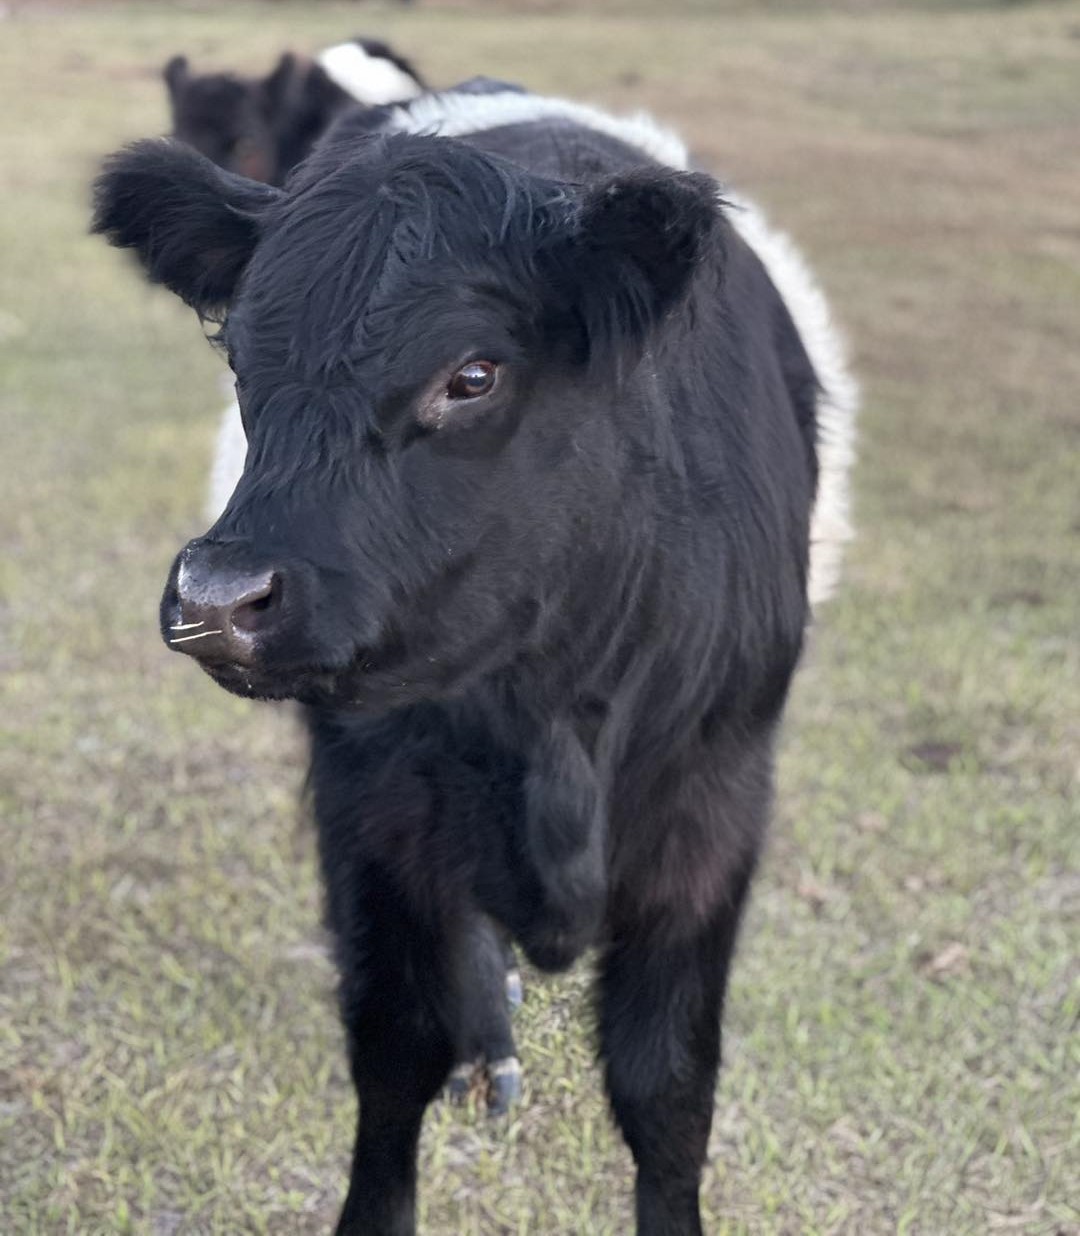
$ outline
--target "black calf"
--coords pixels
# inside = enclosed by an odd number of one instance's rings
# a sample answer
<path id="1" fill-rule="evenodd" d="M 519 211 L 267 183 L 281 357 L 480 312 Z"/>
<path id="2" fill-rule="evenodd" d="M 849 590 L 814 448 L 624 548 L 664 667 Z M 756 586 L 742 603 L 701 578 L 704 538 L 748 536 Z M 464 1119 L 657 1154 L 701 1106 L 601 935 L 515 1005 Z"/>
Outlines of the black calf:
<path id="1" fill-rule="evenodd" d="M 827 318 L 798 261 L 751 212 L 741 221 L 707 177 L 671 170 L 645 152 L 682 159 L 671 138 L 560 102 L 507 95 L 427 100 L 382 116 L 380 134 L 332 133 L 280 192 L 224 174 L 182 147 L 144 143 L 114 158 L 99 185 L 96 227 L 203 314 L 220 317 L 250 446 L 243 476 L 216 525 L 179 554 L 162 601 L 163 634 L 230 691 L 306 705 L 322 863 L 360 1118 L 341 1233 L 408 1236 L 415 1230 L 416 1150 L 424 1110 L 462 1058 L 484 1057 L 497 1082 L 509 1040 L 498 931 L 507 930 L 539 965 L 558 968 L 592 945 L 598 950 L 600 1049 L 613 1111 L 636 1161 L 639 1236 L 697 1236 L 699 1190 L 720 1055 L 720 1014 L 738 923 L 769 815 L 775 736 L 807 623 L 810 528 L 820 459 L 825 483 L 819 505 L 841 529 L 850 407 L 831 391 L 833 347 L 816 374 L 785 302 L 741 232 L 754 236 L 813 303 L 806 341 Z M 227 593 L 229 577 L 270 579 L 270 603 L 238 642 L 205 625 L 205 580 Z M 428 135 L 441 125 L 468 142 Z"/>

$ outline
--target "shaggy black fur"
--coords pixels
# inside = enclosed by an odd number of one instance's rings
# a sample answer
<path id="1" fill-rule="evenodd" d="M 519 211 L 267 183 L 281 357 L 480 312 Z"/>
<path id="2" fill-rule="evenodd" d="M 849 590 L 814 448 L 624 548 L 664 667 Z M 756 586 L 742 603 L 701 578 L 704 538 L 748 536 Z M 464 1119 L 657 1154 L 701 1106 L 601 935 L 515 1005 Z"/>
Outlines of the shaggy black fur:
<path id="1" fill-rule="evenodd" d="M 504 925 L 541 967 L 563 967 L 591 945 L 598 949 L 600 1048 L 613 1110 L 636 1159 L 638 1231 L 645 1236 L 699 1234 L 697 1191 L 711 1118 L 723 996 L 737 925 L 770 810 L 774 739 L 807 621 L 808 524 L 816 482 L 813 372 L 786 310 L 759 262 L 731 229 L 712 180 L 648 165 L 636 151 L 558 122 L 540 122 L 467 142 L 420 136 L 331 136 L 278 193 L 226 176 L 181 147 L 143 143 L 114 157 L 99 183 L 95 227 L 201 312 L 220 314 L 251 446 L 244 475 L 220 521 L 178 557 L 162 602 L 163 627 L 182 623 L 193 581 L 273 572 L 274 590 L 250 621 L 256 653 L 242 664 L 213 639 L 184 646 L 230 691 L 305 703 L 312 740 L 312 775 L 328 903 L 342 977 L 342 1006 L 361 1115 L 341 1233 L 413 1233 L 416 1150 L 422 1115 L 480 1020 L 468 986 L 497 946 L 489 922 Z M 480 359 L 498 366 L 494 390 L 477 398 L 449 398 L 455 372 Z"/>

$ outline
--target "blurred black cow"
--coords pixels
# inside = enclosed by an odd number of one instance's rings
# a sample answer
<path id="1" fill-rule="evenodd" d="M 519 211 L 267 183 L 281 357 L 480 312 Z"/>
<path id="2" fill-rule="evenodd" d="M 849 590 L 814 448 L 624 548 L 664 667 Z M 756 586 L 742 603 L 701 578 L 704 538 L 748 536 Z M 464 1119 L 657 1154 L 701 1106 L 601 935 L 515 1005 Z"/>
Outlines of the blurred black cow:
<path id="1" fill-rule="evenodd" d="M 423 92 L 426 84 L 414 66 L 383 41 L 360 37 L 326 49 L 311 60 L 289 53 L 282 54 L 276 67 L 264 78 L 249 78 L 230 73 L 193 74 L 186 56 L 173 56 L 164 69 L 172 116 L 174 136 L 188 143 L 221 167 L 270 184 L 281 185 L 290 170 L 308 154 L 316 141 L 343 110 L 358 104 L 373 106 L 411 100 Z"/>
<path id="2" fill-rule="evenodd" d="M 350 1188 L 338 1232 L 406 1236 L 415 1230 L 416 1153 L 422 1117 L 476 1023 L 475 954 L 488 948 L 490 920 L 507 927 L 539 966 L 556 969 L 597 947 L 600 1048 L 613 1110 L 637 1162 L 637 1229 L 644 1236 L 700 1234 L 698 1196 L 720 1054 L 720 1014 L 737 928 L 769 816 L 776 734 L 813 601 L 828 594 L 847 529 L 845 483 L 856 398 L 822 298 L 794 249 L 749 206 L 721 199 L 711 178 L 687 172 L 682 144 L 645 121 L 624 122 L 569 102 L 511 94 L 427 97 L 387 113 L 374 137 L 345 119 L 281 191 L 226 173 L 179 144 L 144 142 L 114 157 L 98 185 L 96 227 L 203 315 L 221 318 L 250 446 L 236 491 L 213 527 L 179 553 L 162 599 L 162 635 L 231 692 L 304 703 L 312 742 L 312 782 L 359 1119 Z"/>

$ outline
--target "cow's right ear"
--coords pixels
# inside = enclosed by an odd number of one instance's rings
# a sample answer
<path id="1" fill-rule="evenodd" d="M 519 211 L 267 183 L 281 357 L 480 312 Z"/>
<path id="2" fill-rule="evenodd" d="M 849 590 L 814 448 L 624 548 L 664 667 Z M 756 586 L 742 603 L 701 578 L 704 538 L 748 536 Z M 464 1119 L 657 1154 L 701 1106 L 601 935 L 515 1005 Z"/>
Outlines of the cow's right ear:
<path id="1" fill-rule="evenodd" d="M 281 191 L 223 170 L 184 144 L 163 139 L 139 142 L 109 157 L 95 185 L 92 231 L 104 235 L 112 245 L 134 250 L 151 282 L 164 284 L 202 315 L 210 316 L 227 304 L 258 241 L 261 215 L 281 197 Z"/>
<path id="2" fill-rule="evenodd" d="M 286 105 L 290 96 L 299 90 L 300 75 L 298 59 L 292 53 L 286 52 L 281 55 L 276 66 L 257 86 L 264 108 L 268 115 L 274 115 Z"/>
<path id="3" fill-rule="evenodd" d="M 706 175 L 655 167 L 645 167 L 622 173 L 589 188 L 582 195 L 567 231 L 553 233 L 546 272 L 550 289 L 563 292 L 563 306 L 570 305 L 582 327 L 588 356 L 619 363 L 640 354 L 650 331 L 681 298 L 712 245 L 719 243 L 720 207 L 716 182 Z"/>
<path id="4" fill-rule="evenodd" d="M 178 55 L 171 58 L 167 63 L 163 71 L 163 77 L 171 97 L 175 99 L 181 92 L 189 79 L 189 63 L 187 57 L 182 55 Z"/>

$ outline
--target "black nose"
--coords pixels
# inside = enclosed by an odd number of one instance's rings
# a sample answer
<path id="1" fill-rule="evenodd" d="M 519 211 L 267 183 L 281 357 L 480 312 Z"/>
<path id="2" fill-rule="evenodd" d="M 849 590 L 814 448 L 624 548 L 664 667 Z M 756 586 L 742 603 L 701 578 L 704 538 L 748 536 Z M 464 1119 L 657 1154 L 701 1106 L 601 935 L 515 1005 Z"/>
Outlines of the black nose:
<path id="1" fill-rule="evenodd" d="M 192 562 L 181 560 L 176 579 L 176 604 L 165 634 L 170 647 L 208 663 L 227 663 L 251 666 L 255 663 L 258 640 L 272 631 L 280 619 L 284 582 L 281 573 L 269 570 L 248 573 L 225 569 L 208 571 Z"/>

